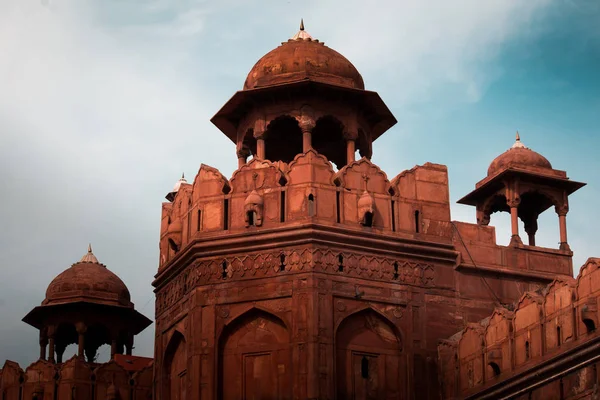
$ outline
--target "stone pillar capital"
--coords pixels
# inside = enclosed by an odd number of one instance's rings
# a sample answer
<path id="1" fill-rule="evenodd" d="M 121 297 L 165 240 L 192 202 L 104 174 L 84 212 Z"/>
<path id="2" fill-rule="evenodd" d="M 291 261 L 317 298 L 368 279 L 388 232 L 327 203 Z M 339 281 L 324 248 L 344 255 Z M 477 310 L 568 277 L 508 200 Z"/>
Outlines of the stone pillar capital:
<path id="1" fill-rule="evenodd" d="M 343 136 L 345 140 L 349 140 L 356 141 L 358 138 L 358 131 L 354 130 L 349 130 L 347 129 L 343 131 Z"/>
<path id="2" fill-rule="evenodd" d="M 566 216 L 569 210 L 569 208 L 568 204 L 563 204 L 561 205 L 556 205 L 555 208 L 555 212 L 560 216 Z"/>
<path id="3" fill-rule="evenodd" d="M 513 197 L 507 200 L 507 205 L 511 208 L 517 208 L 520 204 L 520 197 L 516 196 Z"/>
<path id="4" fill-rule="evenodd" d="M 79 322 L 75 324 L 75 327 L 78 334 L 85 334 L 87 331 L 87 326 L 86 324 L 82 322 Z"/>
<path id="5" fill-rule="evenodd" d="M 236 151 L 236 154 L 238 158 L 243 158 L 245 159 L 250 156 L 250 150 L 247 148 L 241 148 Z"/>
<path id="6" fill-rule="evenodd" d="M 298 124 L 300 128 L 303 133 L 309 132 L 310 134 L 316 125 L 316 121 L 310 116 L 304 115 L 300 115 L 302 116 L 297 117 Z"/>

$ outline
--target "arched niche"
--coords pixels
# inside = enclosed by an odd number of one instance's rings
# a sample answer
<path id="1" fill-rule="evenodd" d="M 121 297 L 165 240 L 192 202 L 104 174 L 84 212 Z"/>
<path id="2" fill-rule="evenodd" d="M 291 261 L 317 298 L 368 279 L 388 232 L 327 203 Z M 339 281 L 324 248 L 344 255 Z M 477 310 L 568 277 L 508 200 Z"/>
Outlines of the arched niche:
<path id="1" fill-rule="evenodd" d="M 337 119 L 330 115 L 326 115 L 317 120 L 312 131 L 312 146 L 318 153 L 323 155 L 339 169 L 346 165 L 347 161 L 346 154 L 346 140 L 344 136 L 344 125 Z"/>
<path id="2" fill-rule="evenodd" d="M 332 167 L 324 155 L 318 153 L 314 150 L 310 150 L 305 153 L 297 155 L 289 165 L 288 171 L 285 175 L 286 179 L 288 185 L 307 184 L 307 183 L 314 184 L 328 185 L 333 186 L 333 182 L 334 172 Z"/>
<path id="3" fill-rule="evenodd" d="M 282 320 L 276 316 L 261 309 L 253 308 L 233 320 L 225 326 L 219 338 L 218 375 L 219 379 L 218 386 L 219 398 L 224 400 L 246 398 L 275 399 L 291 399 L 292 373 L 290 335 L 288 328 Z"/>
<path id="4" fill-rule="evenodd" d="M 349 164 L 336 173 L 335 180 L 338 185 L 346 189 L 360 191 L 366 190 L 370 193 L 388 196 L 390 195 L 391 186 L 386 174 L 376 165 L 366 158 L 363 158 Z"/>
<path id="5" fill-rule="evenodd" d="M 202 163 L 193 183 L 192 202 L 194 204 L 200 200 L 229 193 L 230 189 L 229 181 L 225 177 L 218 169 Z"/>
<path id="6" fill-rule="evenodd" d="M 520 365 L 526 362 L 530 359 L 538 357 L 542 354 L 542 339 L 541 322 L 543 313 L 542 308 L 543 298 L 538 294 L 534 292 L 526 292 L 521 297 L 514 312 L 513 324 L 515 353 L 515 364 Z"/>
<path id="7" fill-rule="evenodd" d="M 337 398 L 363 398 L 367 399 L 390 398 L 401 398 L 402 384 L 405 372 L 402 357 L 402 343 L 401 334 L 397 327 L 384 316 L 372 309 L 368 308 L 357 312 L 345 318 L 338 327 L 335 336 L 336 350 L 336 378 Z"/>
<path id="8" fill-rule="evenodd" d="M 296 155 L 303 152 L 302 132 L 295 117 L 284 115 L 274 119 L 269 123 L 265 132 L 265 158 L 273 162 L 280 161 L 287 163 L 293 160 Z"/>
<path id="9" fill-rule="evenodd" d="M 119 394 L 119 399 L 129 399 L 129 391 L 131 390 L 129 382 L 129 373 L 122 367 L 113 360 L 102 364 L 94 369 L 95 381 L 95 399 L 106 399 L 109 388 L 113 383 Z"/>
<path id="10" fill-rule="evenodd" d="M 163 399 L 168 400 L 180 400 L 186 398 L 187 350 L 186 341 L 183 335 L 179 331 L 175 331 L 171 337 L 165 351 L 163 361 Z"/>
<path id="11" fill-rule="evenodd" d="M 576 299 L 575 283 L 574 279 L 561 278 L 555 280 L 547 287 L 543 305 L 544 315 L 544 330 L 546 349 L 548 350 L 559 347 L 565 342 L 572 340 L 575 334 L 575 329 L 573 315 L 573 304 Z"/>

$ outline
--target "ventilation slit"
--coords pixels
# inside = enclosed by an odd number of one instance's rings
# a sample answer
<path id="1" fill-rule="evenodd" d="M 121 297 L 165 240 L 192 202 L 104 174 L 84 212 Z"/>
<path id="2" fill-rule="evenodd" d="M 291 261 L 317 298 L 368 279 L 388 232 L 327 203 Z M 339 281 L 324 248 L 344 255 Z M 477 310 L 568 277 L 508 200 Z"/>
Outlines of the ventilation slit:
<path id="1" fill-rule="evenodd" d="M 415 232 L 418 233 L 420 232 L 420 213 L 417 209 L 414 213 L 415 223 Z"/>
<path id="2" fill-rule="evenodd" d="M 285 254 L 282 253 L 280 256 L 280 268 L 279 266 L 280 271 L 284 271 L 285 269 Z"/>
<path id="3" fill-rule="evenodd" d="M 339 272 L 343 272 L 344 267 L 343 264 L 343 255 L 341 254 L 339 254 L 338 259 L 339 262 L 338 269 Z"/>
<path id="4" fill-rule="evenodd" d="M 338 190 L 336 193 L 336 222 L 339 223 L 341 222 L 341 218 L 340 217 L 341 213 L 340 206 L 340 193 Z"/>
<path id="5" fill-rule="evenodd" d="M 280 204 L 281 202 L 280 209 L 280 222 L 285 222 L 285 216 L 286 212 L 285 205 L 285 191 L 283 190 L 281 191 Z"/>
<path id="6" fill-rule="evenodd" d="M 224 220 L 223 222 L 224 230 L 228 230 L 229 211 L 229 199 L 224 199 L 224 212 L 223 214 Z"/>
<path id="7" fill-rule="evenodd" d="M 391 202 L 391 219 L 392 231 L 395 232 L 396 230 L 395 211 L 395 202 L 393 199 Z"/>
<path id="8" fill-rule="evenodd" d="M 222 263 L 222 278 L 225 279 L 227 278 L 227 262 L 225 259 Z"/>

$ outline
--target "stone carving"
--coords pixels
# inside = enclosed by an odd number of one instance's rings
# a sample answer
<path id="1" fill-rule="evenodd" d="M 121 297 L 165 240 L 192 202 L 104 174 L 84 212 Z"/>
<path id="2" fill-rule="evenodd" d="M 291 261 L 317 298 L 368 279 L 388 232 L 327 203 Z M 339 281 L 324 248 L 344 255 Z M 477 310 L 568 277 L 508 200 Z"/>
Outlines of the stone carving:
<path id="1" fill-rule="evenodd" d="M 156 300 L 156 311 L 158 315 L 176 303 L 194 287 L 225 280 L 234 280 L 269 276 L 273 276 L 283 273 L 314 270 L 320 272 L 333 273 L 420 286 L 433 286 L 435 275 L 434 266 L 425 263 L 396 259 L 388 257 L 354 253 L 343 252 L 322 248 L 299 248 L 284 251 L 276 250 L 270 252 L 233 256 L 225 258 L 215 258 L 196 261 L 163 288 L 159 289 Z"/>

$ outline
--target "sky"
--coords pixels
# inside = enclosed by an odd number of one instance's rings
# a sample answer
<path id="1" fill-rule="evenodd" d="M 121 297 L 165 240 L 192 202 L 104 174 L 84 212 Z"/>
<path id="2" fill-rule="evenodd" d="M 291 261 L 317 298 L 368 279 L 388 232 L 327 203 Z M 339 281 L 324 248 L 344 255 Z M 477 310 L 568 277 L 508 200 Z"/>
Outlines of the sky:
<path id="1" fill-rule="evenodd" d="M 513 144 L 517 129 L 524 144 L 547 157 L 555 168 L 567 171 L 569 178 L 589 184 L 571 197 L 567 221 L 576 272 L 590 256 L 600 256 L 595 235 L 600 215 L 596 200 L 600 194 L 598 149 L 600 144 L 600 3 L 596 0 L 405 0 L 401 1 L 307 0 L 300 2 L 273 0 L 1 0 L 0 5 L 0 233 L 0 363 L 9 358 L 27 366 L 39 355 L 38 332 L 20 319 L 43 300 L 47 286 L 54 277 L 82 257 L 91 241 L 95 255 L 127 284 L 137 309 L 151 319 L 154 315 L 153 277 L 157 270 L 161 202 L 183 171 L 192 180 L 202 162 L 218 168 L 229 177 L 238 165 L 233 144 L 208 121 L 242 85 L 249 70 L 260 57 L 296 33 L 301 16 L 309 33 L 347 57 L 361 73 L 368 89 L 378 92 L 399 122 L 373 144 L 373 160 L 392 178 L 402 171 L 429 161 L 448 165 L 453 220 L 475 222 L 475 209 L 455 203 L 485 176 L 489 163 Z M 552 209 L 541 216 L 537 245 L 558 247 L 558 219 Z M 136 337 L 135 355 L 152 356 L 154 324 Z M 509 241 L 509 215 L 492 215 L 491 224 L 497 227 L 498 244 Z"/>

